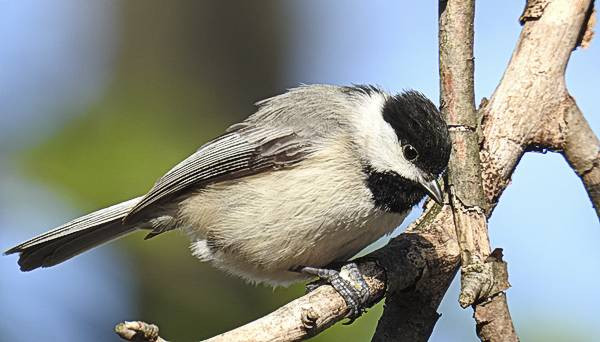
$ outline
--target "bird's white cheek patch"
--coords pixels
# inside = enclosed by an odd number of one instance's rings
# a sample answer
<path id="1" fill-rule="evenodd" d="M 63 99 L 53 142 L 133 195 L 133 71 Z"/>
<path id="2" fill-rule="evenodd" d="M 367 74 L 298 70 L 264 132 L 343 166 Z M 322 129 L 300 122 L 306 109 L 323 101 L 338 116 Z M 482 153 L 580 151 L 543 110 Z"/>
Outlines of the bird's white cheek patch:
<path id="1" fill-rule="evenodd" d="M 395 131 L 391 125 L 383 119 L 382 110 L 386 100 L 386 96 L 379 94 L 369 96 L 365 96 L 365 102 L 357 111 L 356 121 L 357 137 L 359 141 L 365 148 L 366 160 L 368 160 L 373 168 L 379 171 L 393 171 L 401 175 L 406 178 L 417 181 L 419 172 L 415 166 L 404 158 L 401 146 Z"/>

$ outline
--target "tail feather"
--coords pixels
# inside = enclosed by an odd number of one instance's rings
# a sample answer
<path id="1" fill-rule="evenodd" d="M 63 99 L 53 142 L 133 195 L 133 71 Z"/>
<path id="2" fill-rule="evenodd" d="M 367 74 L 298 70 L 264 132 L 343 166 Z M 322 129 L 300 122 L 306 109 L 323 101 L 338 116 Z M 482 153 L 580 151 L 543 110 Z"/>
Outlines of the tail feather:
<path id="1" fill-rule="evenodd" d="M 22 271 L 29 271 L 41 267 L 49 267 L 58 264 L 92 248 L 115 239 L 136 230 L 135 224 L 123 224 L 122 220 L 133 207 L 140 201 L 141 197 L 140 197 L 97 211 L 71 221 L 46 233 L 31 239 L 8 250 L 4 254 L 20 253 L 19 264 Z"/>

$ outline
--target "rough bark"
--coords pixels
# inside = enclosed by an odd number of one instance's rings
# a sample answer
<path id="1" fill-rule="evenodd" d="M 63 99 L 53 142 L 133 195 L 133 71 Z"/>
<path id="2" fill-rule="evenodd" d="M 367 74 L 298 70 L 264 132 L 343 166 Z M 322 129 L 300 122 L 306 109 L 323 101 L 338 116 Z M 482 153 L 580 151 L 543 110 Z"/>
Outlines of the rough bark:
<path id="1" fill-rule="evenodd" d="M 477 327 L 485 325 L 485 329 L 476 329 L 480 339 L 484 341 L 518 341 L 506 300 L 506 295 L 502 292 L 508 288 L 508 273 L 495 270 L 507 270 L 494 267 L 496 258 L 489 258 L 491 251 L 485 212 L 488 206 L 483 190 L 479 155 L 478 118 L 475 107 L 474 86 L 474 57 L 473 53 L 475 4 L 475 0 L 441 0 L 440 4 L 439 29 L 441 108 L 448 124 L 453 147 L 447 175 L 450 204 L 453 210 L 455 228 L 461 252 L 461 291 L 459 302 L 463 308 L 473 305 Z M 495 285 L 501 282 L 507 286 L 500 289 Z"/>
<path id="2" fill-rule="evenodd" d="M 598 157 L 598 141 L 582 116 L 571 109 L 575 105 L 566 89 L 564 74 L 571 53 L 577 46 L 580 31 L 585 30 L 592 0 L 553 0 L 548 3 L 543 12 L 534 20 L 526 21 L 510 61 L 500 83 L 488 102 L 481 110 L 482 118 L 481 155 L 484 191 L 491 204 L 488 217 L 498 201 L 500 196 L 510 180 L 510 176 L 525 151 L 547 149 L 564 151 L 567 138 L 573 143 L 572 148 L 586 150 L 584 162 L 576 162 L 580 174 L 595 173 L 588 181 L 584 180 L 588 193 L 594 193 L 594 187 L 597 187 Z M 570 119 L 569 131 L 584 130 L 587 137 L 583 139 L 590 145 L 579 145 L 576 141 L 579 132 L 569 137 L 565 133 L 565 119 Z M 577 116 L 577 122 L 572 121 Z"/>
<path id="3" fill-rule="evenodd" d="M 478 132 L 480 168 L 484 203 L 473 184 L 475 195 L 463 192 L 461 180 L 449 173 L 452 196 L 445 201 L 463 213 L 465 207 L 478 206 L 488 218 L 506 187 L 519 160 L 525 152 L 547 148 L 561 152 L 580 177 L 597 211 L 600 206 L 600 143 L 565 88 L 564 73 L 570 54 L 589 35 L 593 1 L 588 0 L 531 1 L 539 6 L 522 17 L 524 27 L 503 78 L 489 101 L 480 108 L 479 126 L 472 121 L 473 117 L 459 118 L 451 115 L 458 112 L 447 109 L 455 105 L 444 101 L 443 109 L 456 124 L 452 129 L 453 138 L 459 145 L 453 149 L 454 156 L 461 154 L 476 162 L 471 149 L 473 136 Z M 462 239 L 460 249 L 456 239 L 455 221 L 450 205 L 439 206 L 429 203 L 423 215 L 402 234 L 381 249 L 360 260 L 359 265 L 367 274 L 373 303 L 385 295 L 385 308 L 373 340 L 424 341 L 428 339 L 439 316 L 436 310 L 456 271 L 469 239 Z M 330 286 L 323 286 L 313 292 L 292 302 L 272 313 L 233 331 L 217 336 L 214 340 L 247 340 L 250 335 L 258 341 L 299 340 L 312 336 L 345 317 L 347 309 L 341 297 Z M 492 274 L 498 275 L 490 286 L 491 299 L 474 306 L 478 333 L 481 339 L 492 341 L 498 336 L 512 336 L 511 327 L 503 291 L 507 286 L 506 264 L 502 262 L 500 252 L 495 252 L 483 261 L 493 267 Z M 482 251 L 490 245 L 479 232 L 486 226 L 480 227 L 481 214 L 477 211 L 473 244 Z M 472 107 L 472 99 L 465 96 L 463 105 Z M 453 161 L 451 168 L 461 166 L 464 161 Z M 442 2 L 441 11 L 447 10 L 447 2 Z M 478 167 L 466 163 L 465 168 Z M 469 220 L 465 226 L 472 226 Z"/>
<path id="4" fill-rule="evenodd" d="M 439 316 L 437 309 L 442 299 L 457 271 L 460 259 L 460 251 L 456 240 L 452 214 L 448 205 L 442 207 L 434 204 L 430 201 L 423 215 L 408 228 L 406 232 L 391 240 L 388 246 L 393 246 L 413 239 L 421 242 L 427 246 L 428 253 L 412 253 L 426 257 L 422 260 L 425 265 L 417 282 L 410 286 L 406 286 L 400 281 L 402 272 L 401 265 L 404 259 L 412 259 L 410 254 L 396 254 L 386 246 L 379 253 L 386 261 L 381 263 L 385 268 L 388 275 L 388 288 L 385 299 L 384 311 L 378 323 L 373 341 L 426 341 L 431 334 Z"/>

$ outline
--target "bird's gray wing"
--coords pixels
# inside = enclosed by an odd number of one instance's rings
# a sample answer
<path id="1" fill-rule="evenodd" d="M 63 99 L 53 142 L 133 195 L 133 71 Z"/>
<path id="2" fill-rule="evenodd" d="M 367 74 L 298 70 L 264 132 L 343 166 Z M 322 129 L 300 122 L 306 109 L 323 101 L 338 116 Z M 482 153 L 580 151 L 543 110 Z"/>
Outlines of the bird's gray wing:
<path id="1" fill-rule="evenodd" d="M 313 144 L 290 129 L 259 127 L 242 123 L 231 127 L 225 134 L 204 145 L 196 152 L 166 173 L 128 214 L 124 221 L 131 220 L 145 209 L 166 199 L 179 194 L 184 190 L 192 188 L 198 188 L 214 182 L 234 179 L 268 170 L 278 169 L 297 163 L 313 150 Z"/>

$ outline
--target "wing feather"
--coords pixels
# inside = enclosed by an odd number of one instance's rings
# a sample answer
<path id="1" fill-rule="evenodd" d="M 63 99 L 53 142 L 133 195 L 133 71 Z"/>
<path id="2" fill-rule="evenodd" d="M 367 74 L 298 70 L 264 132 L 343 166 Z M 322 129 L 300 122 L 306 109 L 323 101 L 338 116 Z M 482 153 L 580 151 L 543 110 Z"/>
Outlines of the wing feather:
<path id="1" fill-rule="evenodd" d="M 234 179 L 272 169 L 276 169 L 294 164 L 303 159 L 311 150 L 311 144 L 291 130 L 278 128 L 272 129 L 236 125 L 235 129 L 202 146 L 199 150 L 178 164 L 157 181 L 153 187 L 129 213 L 125 219 L 127 221 L 138 215 L 141 211 L 170 197 L 179 194 L 184 190 L 193 187 L 199 188 L 208 184 L 219 181 Z"/>

